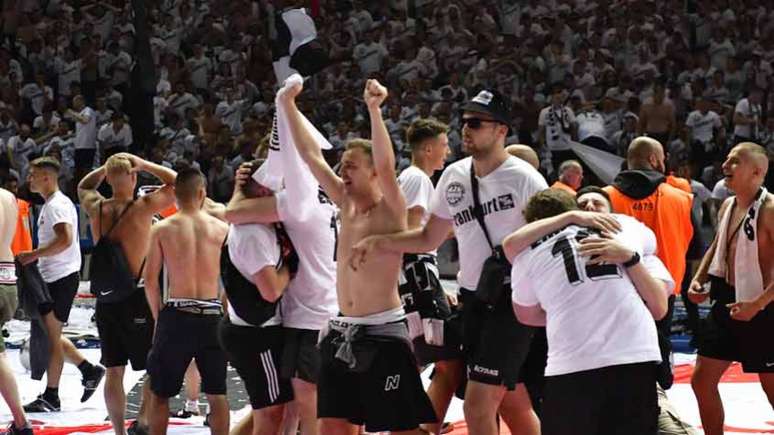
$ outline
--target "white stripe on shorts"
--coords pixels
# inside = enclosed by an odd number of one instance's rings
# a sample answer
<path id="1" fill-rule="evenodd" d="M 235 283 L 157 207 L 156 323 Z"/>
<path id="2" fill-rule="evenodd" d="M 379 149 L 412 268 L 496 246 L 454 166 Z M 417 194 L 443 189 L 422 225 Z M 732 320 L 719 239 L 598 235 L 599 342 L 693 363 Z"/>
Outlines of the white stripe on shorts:
<path id="1" fill-rule="evenodd" d="M 279 387 L 275 368 L 271 352 L 267 350 L 267 351 L 260 353 L 260 356 L 267 382 L 268 388 L 269 400 L 270 404 L 277 400 L 279 393 Z"/>

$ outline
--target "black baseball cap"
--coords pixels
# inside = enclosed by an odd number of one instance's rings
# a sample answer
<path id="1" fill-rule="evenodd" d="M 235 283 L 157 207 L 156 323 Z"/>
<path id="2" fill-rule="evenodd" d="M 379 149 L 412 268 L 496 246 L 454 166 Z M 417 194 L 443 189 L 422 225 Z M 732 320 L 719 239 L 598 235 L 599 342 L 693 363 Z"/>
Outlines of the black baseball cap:
<path id="1" fill-rule="evenodd" d="M 511 116 L 510 105 L 497 90 L 482 90 L 461 108 L 461 112 L 473 112 L 489 114 L 495 120 L 504 124 L 509 127 L 511 123 Z"/>

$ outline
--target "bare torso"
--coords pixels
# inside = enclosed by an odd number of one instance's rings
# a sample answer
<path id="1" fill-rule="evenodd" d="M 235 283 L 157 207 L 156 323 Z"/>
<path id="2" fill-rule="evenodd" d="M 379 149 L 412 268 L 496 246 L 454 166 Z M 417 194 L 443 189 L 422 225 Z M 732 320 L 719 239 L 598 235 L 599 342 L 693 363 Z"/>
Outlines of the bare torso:
<path id="1" fill-rule="evenodd" d="M 18 210 L 15 196 L 9 191 L 0 188 L 0 261 L 5 262 L 13 262 L 14 258 L 11 249 L 11 245 L 15 234 Z"/>
<path id="2" fill-rule="evenodd" d="M 645 126 L 645 132 L 652 133 L 668 133 L 670 128 L 672 117 L 673 119 L 673 110 L 672 106 L 664 102 L 660 104 L 652 103 L 644 105 L 642 109 L 646 115 L 647 123 Z"/>
<path id="3" fill-rule="evenodd" d="M 763 278 L 764 288 L 774 277 L 774 258 L 769 254 L 774 252 L 774 195 L 769 193 L 765 202 L 760 209 L 760 215 L 757 220 L 757 228 L 756 232 L 759 256 L 759 263 Z M 732 213 L 730 221 L 730 227 L 727 231 L 728 240 L 727 271 L 727 280 L 731 286 L 735 281 L 735 268 L 734 259 L 736 254 L 737 236 L 731 237 L 731 233 L 746 215 L 748 210 L 735 206 Z M 738 231 L 744 232 L 743 222 Z"/>
<path id="4" fill-rule="evenodd" d="M 111 198 L 103 200 L 101 217 L 98 213 L 89 219 L 95 243 L 99 240 L 100 236 L 106 234 L 118 219 L 118 224 L 111 232 L 110 239 L 120 243 L 132 273 L 137 278 L 140 274 L 140 270 L 147 251 L 153 215 L 153 211 L 147 202 L 140 198 L 133 204 L 119 220 L 119 218 L 130 202 Z"/>
<path id="5" fill-rule="evenodd" d="M 373 256 L 368 257 L 367 261 L 356 270 L 351 269 L 347 260 L 350 256 L 352 246 L 367 236 L 378 234 L 386 234 L 400 231 L 406 228 L 405 212 L 399 217 L 381 200 L 367 213 L 357 213 L 352 201 L 344 199 L 341 210 L 341 232 L 338 239 L 337 292 L 340 309 L 343 315 L 359 317 L 386 311 L 401 306 L 397 287 L 402 260 L 402 255 L 389 252 L 375 252 Z"/>
<path id="6" fill-rule="evenodd" d="M 182 211 L 159 223 L 158 236 L 164 264 L 167 268 L 169 279 L 169 298 L 185 298 L 206 300 L 219 298 L 220 252 L 229 227 L 227 224 L 201 211 L 186 213 Z"/>

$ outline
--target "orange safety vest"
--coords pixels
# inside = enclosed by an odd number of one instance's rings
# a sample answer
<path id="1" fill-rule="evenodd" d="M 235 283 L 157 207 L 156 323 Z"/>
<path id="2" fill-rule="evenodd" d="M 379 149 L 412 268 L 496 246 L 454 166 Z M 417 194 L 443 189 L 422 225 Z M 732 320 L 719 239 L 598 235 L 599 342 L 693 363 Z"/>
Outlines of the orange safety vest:
<path id="1" fill-rule="evenodd" d="M 29 226 L 30 220 L 30 214 L 29 203 L 26 201 L 21 199 L 17 199 L 17 204 L 18 210 L 16 226 L 14 237 L 12 241 L 11 248 L 13 255 L 15 256 L 22 252 L 31 251 L 33 247 L 31 233 Z"/>
<path id="2" fill-rule="evenodd" d="M 158 213 L 164 218 L 168 218 L 170 216 L 174 215 L 178 210 L 174 203 L 167 208 Z"/>
<path id="3" fill-rule="evenodd" d="M 692 189 L 690 183 L 687 179 L 670 174 L 666 176 L 666 183 L 683 191 L 692 194 Z"/>
<path id="4" fill-rule="evenodd" d="M 689 194 L 666 183 L 662 183 L 650 196 L 639 200 L 628 197 L 612 185 L 602 188 L 609 194 L 614 212 L 634 217 L 643 223 L 655 233 L 657 244 L 657 255 L 671 274 L 675 282 L 674 294 L 679 294 L 686 267 L 686 254 L 694 232 L 691 220 L 692 195 Z"/>
<path id="5" fill-rule="evenodd" d="M 571 195 L 576 196 L 576 192 L 573 188 L 566 184 L 560 181 L 556 181 L 551 187 L 551 189 L 555 189 L 564 190 L 571 194 Z"/>

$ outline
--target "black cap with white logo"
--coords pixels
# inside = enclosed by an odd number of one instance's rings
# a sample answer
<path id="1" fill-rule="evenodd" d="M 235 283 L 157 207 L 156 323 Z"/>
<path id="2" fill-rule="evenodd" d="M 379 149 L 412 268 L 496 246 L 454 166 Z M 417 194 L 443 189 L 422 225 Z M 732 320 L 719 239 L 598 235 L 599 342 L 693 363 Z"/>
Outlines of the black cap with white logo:
<path id="1" fill-rule="evenodd" d="M 496 90 L 482 90 L 466 104 L 461 109 L 461 111 L 484 113 L 491 115 L 496 120 L 510 127 L 511 121 L 510 103 Z"/>

